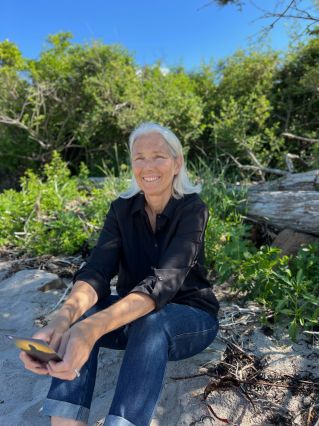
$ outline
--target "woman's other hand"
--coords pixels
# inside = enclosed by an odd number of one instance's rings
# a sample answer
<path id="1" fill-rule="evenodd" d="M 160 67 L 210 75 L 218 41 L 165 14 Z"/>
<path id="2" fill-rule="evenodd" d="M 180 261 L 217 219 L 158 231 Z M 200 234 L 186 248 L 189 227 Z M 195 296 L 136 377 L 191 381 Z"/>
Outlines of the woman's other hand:
<path id="1" fill-rule="evenodd" d="M 96 340 L 92 331 L 92 326 L 89 319 L 87 319 L 79 322 L 72 326 L 62 337 L 58 351 L 59 356 L 63 359 L 61 362 L 50 361 L 47 366 L 47 370 L 50 375 L 63 380 L 71 380 L 75 379 L 77 375 L 76 371 L 79 371 L 88 359 Z"/>
<path id="2" fill-rule="evenodd" d="M 62 339 L 63 334 L 69 329 L 70 325 L 65 317 L 61 316 L 54 319 L 46 326 L 41 329 L 35 333 L 32 337 L 36 339 L 40 339 L 44 341 L 50 345 L 54 350 L 58 350 Z M 21 351 L 19 357 L 23 363 L 25 368 L 37 374 L 44 375 L 48 375 L 49 373 L 47 364 L 36 360 L 23 351 Z"/>

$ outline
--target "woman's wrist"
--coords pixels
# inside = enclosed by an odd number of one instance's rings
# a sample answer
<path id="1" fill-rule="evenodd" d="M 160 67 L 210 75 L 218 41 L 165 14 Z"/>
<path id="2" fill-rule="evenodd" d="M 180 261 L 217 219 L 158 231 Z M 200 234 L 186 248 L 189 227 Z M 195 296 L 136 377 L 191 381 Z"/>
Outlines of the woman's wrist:
<path id="1" fill-rule="evenodd" d="M 56 314 L 54 318 L 50 321 L 50 325 L 60 330 L 65 331 L 69 329 L 74 321 L 72 320 L 73 316 L 71 311 L 67 308 L 66 307 L 62 307 Z"/>
<path id="2" fill-rule="evenodd" d="M 60 309 L 57 313 L 53 321 L 60 322 L 64 323 L 67 329 L 74 323 L 91 307 L 97 302 L 97 295 L 95 291 L 92 286 L 85 282 L 81 281 L 77 281 L 74 285 L 68 298 Z"/>

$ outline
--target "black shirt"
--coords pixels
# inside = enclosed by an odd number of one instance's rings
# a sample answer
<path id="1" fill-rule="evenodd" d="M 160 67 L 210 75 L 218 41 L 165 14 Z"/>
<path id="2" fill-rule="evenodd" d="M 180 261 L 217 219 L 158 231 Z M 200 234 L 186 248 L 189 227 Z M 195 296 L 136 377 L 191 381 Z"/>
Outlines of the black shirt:
<path id="1" fill-rule="evenodd" d="M 216 316 L 219 306 L 206 275 L 206 270 L 204 266 L 204 235 L 208 217 L 208 209 L 204 203 L 197 194 L 188 194 L 179 199 L 171 197 L 163 212 L 156 217 L 156 229 L 154 233 L 151 227 L 148 216 L 145 210 L 145 199 L 143 193 L 139 193 L 128 199 L 119 198 L 112 202 L 97 243 L 86 265 L 75 274 L 73 281 L 80 280 L 87 282 L 96 290 L 99 299 L 110 295 L 110 281 L 118 273 L 117 290 L 121 297 L 131 292 L 141 292 L 150 296 L 155 302 L 155 309 L 159 310 L 169 302 L 180 303 L 200 308 Z"/>

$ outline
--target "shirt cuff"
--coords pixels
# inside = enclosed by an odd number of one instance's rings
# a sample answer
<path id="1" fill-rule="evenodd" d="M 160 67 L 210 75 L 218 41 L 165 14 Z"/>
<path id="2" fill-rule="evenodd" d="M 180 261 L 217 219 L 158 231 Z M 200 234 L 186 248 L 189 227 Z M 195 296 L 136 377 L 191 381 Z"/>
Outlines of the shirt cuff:
<path id="1" fill-rule="evenodd" d="M 76 272 L 73 278 L 73 285 L 77 281 L 83 281 L 87 283 L 93 287 L 97 294 L 98 300 L 108 296 L 111 294 L 110 286 L 106 284 L 105 280 L 100 273 L 93 269 L 87 269 L 84 267 Z"/>
<path id="2" fill-rule="evenodd" d="M 175 295 L 179 290 L 183 283 L 189 269 L 190 268 L 182 268 L 178 269 L 154 269 L 155 276 L 148 276 L 129 292 L 140 292 L 148 295 L 155 303 L 155 311 L 157 311 L 164 307 L 169 301 L 173 299 Z"/>

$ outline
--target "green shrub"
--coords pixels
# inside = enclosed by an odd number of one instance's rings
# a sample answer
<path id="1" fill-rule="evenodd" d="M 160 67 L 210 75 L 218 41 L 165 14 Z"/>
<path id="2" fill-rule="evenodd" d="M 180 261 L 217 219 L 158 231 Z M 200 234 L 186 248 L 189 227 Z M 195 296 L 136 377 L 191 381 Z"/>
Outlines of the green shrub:
<path id="1" fill-rule="evenodd" d="M 279 248 L 263 247 L 245 260 L 241 264 L 238 271 L 235 286 L 246 293 L 248 297 L 256 300 L 260 303 L 270 308 L 274 313 L 276 320 L 289 318 L 289 333 L 292 338 L 296 338 L 299 328 L 311 329 L 314 325 L 318 324 L 319 308 L 318 292 L 319 290 L 319 245 L 309 245 L 301 248 L 296 256 L 281 256 Z"/>
<path id="2" fill-rule="evenodd" d="M 6 190 L 0 196 L 0 246 L 9 246 L 18 248 L 23 252 L 35 254 L 73 254 L 79 251 L 83 243 L 94 235 L 94 231 L 98 231 L 102 225 L 104 217 L 112 200 L 116 198 L 117 192 L 125 188 L 125 179 L 120 180 L 110 176 L 106 178 L 102 188 L 95 188 L 88 178 L 88 169 L 82 164 L 79 175 L 71 177 L 67 165 L 58 154 L 54 153 L 51 162 L 44 166 L 43 177 L 29 170 L 21 179 L 21 191 Z"/>
<path id="3" fill-rule="evenodd" d="M 250 234 L 250 227 L 244 223 L 244 210 L 242 206 L 245 200 L 245 193 L 229 188 L 222 176 L 217 179 L 206 174 L 205 184 L 203 190 L 203 197 L 209 207 L 210 215 L 205 236 L 206 242 L 206 249 L 205 253 L 207 266 L 214 269 L 217 274 L 217 284 L 230 280 L 234 289 L 238 289 L 249 299 L 255 300 L 273 311 L 275 320 L 283 320 L 289 323 L 289 333 L 291 338 L 295 339 L 300 329 L 312 330 L 318 323 L 319 311 L 319 245 L 310 245 L 302 247 L 296 256 L 282 256 L 279 248 L 262 246 L 258 251 L 251 241 Z"/>

